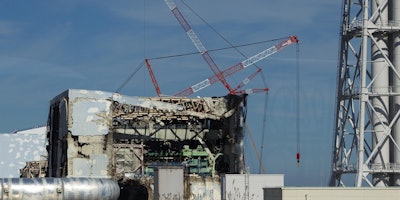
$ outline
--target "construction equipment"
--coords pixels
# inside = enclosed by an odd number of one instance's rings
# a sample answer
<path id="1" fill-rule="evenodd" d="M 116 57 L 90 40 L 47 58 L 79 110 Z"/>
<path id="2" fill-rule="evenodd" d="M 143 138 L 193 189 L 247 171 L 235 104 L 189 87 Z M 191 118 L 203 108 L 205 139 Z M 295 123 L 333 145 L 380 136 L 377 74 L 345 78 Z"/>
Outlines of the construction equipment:
<path id="1" fill-rule="evenodd" d="M 253 89 L 241 89 L 247 84 L 258 74 L 261 72 L 261 68 L 257 67 L 257 71 L 253 73 L 242 81 L 238 86 L 233 89 L 227 81 L 226 78 L 272 55 L 290 45 L 299 42 L 297 36 L 291 36 L 283 40 L 253 56 L 234 65 L 226 69 L 221 71 L 212 58 L 203 44 L 182 14 L 173 0 L 164 0 L 167 5 L 181 26 L 210 68 L 214 74 L 214 75 L 198 83 L 193 85 L 186 89 L 174 95 L 176 97 L 187 97 L 217 82 L 221 82 L 228 91 L 229 94 L 237 95 L 257 93 L 262 92 L 267 93 L 269 88 Z M 154 86 L 159 97 L 160 95 L 160 90 L 148 59 L 145 59 L 146 63 Z M 300 158 L 299 141 L 296 156 L 298 167 L 300 163 Z M 259 159 L 259 160 L 261 164 L 261 159 Z"/>
<path id="2" fill-rule="evenodd" d="M 197 35 L 190 26 L 178 8 L 173 0 L 165 0 L 166 3 L 180 24 L 191 40 L 202 56 L 219 81 L 229 90 L 227 91 L 231 91 L 233 90 L 230 86 L 226 81 L 225 78 L 216 64 L 200 40 Z"/>
<path id="3" fill-rule="evenodd" d="M 191 40 L 206 62 L 214 74 L 215 75 L 190 87 L 174 95 L 175 96 L 181 96 L 186 97 L 198 91 L 207 87 L 216 82 L 220 81 L 226 88 L 230 94 L 241 94 L 249 92 L 251 93 L 264 91 L 268 91 L 268 88 L 260 89 L 248 90 L 240 91 L 236 90 L 244 85 L 256 75 L 251 76 L 243 81 L 235 90 L 229 85 L 225 78 L 257 62 L 273 54 L 287 46 L 294 43 L 298 42 L 297 36 L 292 36 L 288 39 L 273 46 L 243 61 L 225 70 L 221 71 L 212 58 L 209 54 L 207 50 L 182 14 L 173 0 L 165 0 L 165 2 Z"/>
<path id="4" fill-rule="evenodd" d="M 150 63 L 149 63 L 148 59 L 145 59 L 146 64 L 151 78 L 157 94 L 160 98 L 161 95 L 161 92 L 157 81 L 151 67 Z"/>
<path id="5" fill-rule="evenodd" d="M 296 36 L 292 36 L 287 39 L 278 43 L 267 49 L 249 58 L 230 67 L 222 71 L 221 73 L 223 77 L 227 77 L 232 75 L 266 58 L 288 46 L 295 43 L 298 43 L 299 41 Z M 217 76 L 214 75 L 198 83 L 193 85 L 186 89 L 174 95 L 175 96 L 179 96 L 186 97 L 207 87 L 217 82 L 218 80 Z M 243 84 L 239 84 L 239 86 L 229 91 L 230 94 L 240 94 L 244 92 L 244 91 L 241 92 L 237 90 L 246 84 L 244 83 Z M 251 74 L 248 79 L 243 82 L 248 82 L 257 74 Z M 253 91 L 259 91 L 258 89 Z"/>

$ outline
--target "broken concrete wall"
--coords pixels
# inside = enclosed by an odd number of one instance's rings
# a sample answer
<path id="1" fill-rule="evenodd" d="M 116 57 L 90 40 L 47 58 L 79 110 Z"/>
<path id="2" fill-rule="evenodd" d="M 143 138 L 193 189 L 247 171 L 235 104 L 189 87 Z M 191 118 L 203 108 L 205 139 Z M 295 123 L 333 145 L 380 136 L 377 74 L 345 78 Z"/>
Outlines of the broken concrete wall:
<path id="1" fill-rule="evenodd" d="M 199 175 L 203 177 L 216 177 L 221 173 L 244 173 L 243 148 L 243 129 L 246 112 L 246 96 L 229 95 L 222 97 L 189 98 L 167 97 L 156 97 L 152 98 L 138 97 L 132 97 L 101 91 L 75 90 L 67 90 L 53 99 L 50 106 L 48 139 L 49 165 L 48 175 L 54 177 L 109 177 L 119 180 L 138 180 L 138 177 L 153 177 L 155 168 L 165 165 L 183 166 L 186 174 Z M 212 181 L 211 187 L 208 183 L 204 187 L 214 191 L 220 182 Z M 210 195 L 208 190 L 199 191 L 194 196 Z"/>
<path id="2" fill-rule="evenodd" d="M 111 101 L 108 100 L 110 94 L 99 91 L 75 90 L 68 90 L 53 99 L 50 106 L 49 121 L 50 126 L 48 135 L 49 169 L 48 175 L 54 177 L 96 177 L 98 178 L 111 177 L 109 168 L 110 156 L 112 153 L 112 147 L 109 140 L 109 129 L 112 119 L 110 113 L 110 109 Z"/>

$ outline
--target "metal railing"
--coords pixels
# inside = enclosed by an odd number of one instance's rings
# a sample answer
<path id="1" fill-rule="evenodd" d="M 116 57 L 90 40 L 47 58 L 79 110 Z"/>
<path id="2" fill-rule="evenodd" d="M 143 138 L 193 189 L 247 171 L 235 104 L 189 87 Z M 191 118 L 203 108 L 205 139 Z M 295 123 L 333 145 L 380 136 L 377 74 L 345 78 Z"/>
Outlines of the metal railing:
<path id="1" fill-rule="evenodd" d="M 387 172 L 391 172 L 400 173 L 400 163 L 386 163 L 378 164 L 372 163 L 366 166 L 368 167 L 368 168 L 371 173 Z M 351 164 L 338 165 L 334 164 L 333 168 L 335 171 L 352 172 L 356 170 L 357 170 L 357 164 L 355 163 L 349 163 Z"/>

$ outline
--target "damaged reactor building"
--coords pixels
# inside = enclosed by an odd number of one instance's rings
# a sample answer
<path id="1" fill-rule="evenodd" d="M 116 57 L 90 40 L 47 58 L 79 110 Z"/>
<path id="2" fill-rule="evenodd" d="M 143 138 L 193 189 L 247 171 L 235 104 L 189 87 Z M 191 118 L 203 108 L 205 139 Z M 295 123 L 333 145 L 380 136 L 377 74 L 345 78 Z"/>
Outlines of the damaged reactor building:
<path id="1" fill-rule="evenodd" d="M 120 184 L 120 199 L 133 197 L 147 199 L 191 199 L 207 197 L 211 199 L 220 199 L 224 189 L 221 185 L 221 177 L 225 174 L 245 174 L 243 143 L 243 131 L 246 118 L 246 95 L 229 95 L 221 97 L 188 98 L 174 97 L 138 97 L 126 96 L 110 92 L 70 89 L 53 98 L 50 103 L 47 137 L 47 177 L 70 177 L 103 178 L 112 179 Z"/>

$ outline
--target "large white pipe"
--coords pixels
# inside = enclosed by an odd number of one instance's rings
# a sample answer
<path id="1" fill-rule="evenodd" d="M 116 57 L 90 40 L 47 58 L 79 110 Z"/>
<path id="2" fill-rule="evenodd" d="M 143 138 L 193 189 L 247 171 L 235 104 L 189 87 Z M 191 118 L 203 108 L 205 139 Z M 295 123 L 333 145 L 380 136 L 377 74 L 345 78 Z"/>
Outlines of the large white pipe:
<path id="1" fill-rule="evenodd" d="M 112 180 L 108 179 L 82 178 L 5 178 L 0 180 L 0 200 L 96 200 L 100 199 L 105 200 L 115 200 L 119 198 L 120 193 L 120 189 L 118 184 Z"/>
<path id="2" fill-rule="evenodd" d="M 380 94 L 387 94 L 389 86 L 389 65 L 385 60 L 383 54 L 384 54 L 388 57 L 389 55 L 387 43 L 387 35 L 381 32 L 376 32 L 373 36 L 377 43 L 371 42 L 371 74 L 374 79 L 372 86 L 372 92 Z M 373 148 L 375 148 L 377 143 L 385 137 L 385 132 L 388 128 L 389 120 L 389 97 L 385 95 L 379 95 L 372 98 L 372 104 L 376 112 L 372 117 L 372 124 L 373 128 L 372 141 Z M 381 0 L 371 1 L 371 15 L 376 17 L 371 17 L 371 20 L 376 24 L 386 25 L 388 21 L 388 8 L 387 1 Z M 381 168 L 384 168 L 390 161 L 390 146 L 388 141 L 381 145 L 380 151 L 379 151 L 372 161 L 374 166 Z M 389 178 L 387 174 L 380 173 L 372 174 L 372 181 L 375 186 L 387 186 L 389 183 Z"/>
<path id="3" fill-rule="evenodd" d="M 400 33 L 395 31 L 392 35 L 392 43 L 391 60 L 394 67 L 398 73 L 400 70 Z M 390 3 L 391 22 L 396 26 L 400 26 L 400 0 L 391 0 Z M 400 121 L 398 120 L 394 125 L 392 129 L 392 135 L 396 144 L 400 145 Z M 394 93 L 400 93 L 400 80 L 393 72 L 391 76 L 392 80 L 392 85 Z M 391 111 L 393 115 L 400 110 L 400 96 L 394 96 Z M 393 159 L 393 163 L 400 167 L 400 152 L 393 146 L 391 151 Z M 400 186 L 400 176 L 397 174 L 394 175 L 393 184 L 396 186 Z"/>

